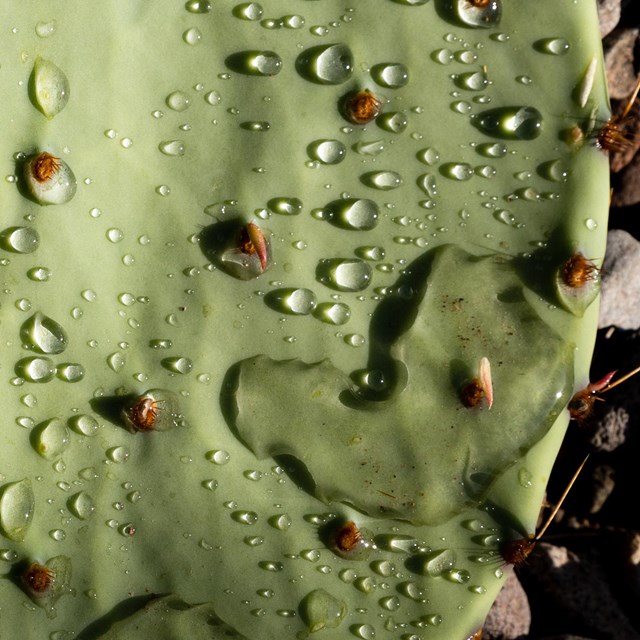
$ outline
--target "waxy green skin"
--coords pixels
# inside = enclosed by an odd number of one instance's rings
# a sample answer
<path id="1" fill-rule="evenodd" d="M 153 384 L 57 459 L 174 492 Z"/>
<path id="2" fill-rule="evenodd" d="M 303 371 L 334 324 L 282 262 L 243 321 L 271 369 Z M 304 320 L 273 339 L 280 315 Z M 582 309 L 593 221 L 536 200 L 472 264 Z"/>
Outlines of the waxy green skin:
<path id="1" fill-rule="evenodd" d="M 310 623 L 323 638 L 370 637 L 372 626 L 378 638 L 465 638 L 478 628 L 504 581 L 497 540 L 533 532 L 548 476 L 569 420 L 565 406 L 573 392 L 585 386 L 597 323 L 597 300 L 576 315 L 557 297 L 556 270 L 576 250 L 600 263 L 604 255 L 608 198 L 608 158 L 589 141 L 569 147 L 564 132 L 608 115 L 595 6 L 590 0 L 504 3 L 500 26 L 488 29 L 462 26 L 436 0 L 420 5 L 380 0 L 351 8 L 338 1 L 265 3 L 261 21 L 241 19 L 242 9 L 221 1 L 202 14 L 190 2 L 65 4 L 36 0 L 0 6 L 0 50 L 4 159 L 0 198 L 4 229 L 24 225 L 38 230 L 40 245 L 28 254 L 1 248 L 3 417 L 0 469 L 2 487 L 28 479 L 33 492 L 33 514 L 18 540 L 2 530 L 1 632 L 28 628 L 34 639 L 91 628 L 90 637 L 121 638 L 143 623 L 143 637 L 223 638 L 230 628 L 252 640 L 307 637 Z M 246 281 L 215 267 L 226 231 L 253 221 L 269 237 L 273 262 L 264 273 Z M 22 177 L 22 159 L 43 149 L 65 160 L 78 180 L 76 194 L 65 204 L 42 206 L 29 196 Z M 71 559 L 70 591 L 55 602 L 54 617 L 30 601 L 13 575 L 21 561 L 45 562 L 59 555 Z M 179 404 L 168 431 L 132 434 L 120 417 L 124 404 L 149 389 L 165 390 Z M 543 115 L 540 135 L 529 141 L 488 136 L 471 119 L 489 108 L 533 106 Z M 404 112 L 407 128 L 396 134 L 382 121 L 361 126 L 347 124 L 338 107 L 345 93 L 361 88 L 373 89 L 386 101 L 384 113 Z M 351 309 L 347 324 L 338 326 L 267 304 L 268 292 L 295 288 L 312 290 L 318 303 L 341 302 Z M 339 559 L 326 545 L 322 527 L 339 515 L 371 530 L 379 547 L 365 559 Z M 62 69 L 69 83 L 69 102 L 49 119 L 39 110 L 28 80 L 38 56 Z M 349 46 L 353 67 L 340 84 L 314 83 L 300 66 L 300 53 L 329 43 Z M 374 228 L 348 229 L 324 219 L 321 210 L 342 197 L 374 200 L 380 213 Z M 363 258 L 367 247 L 384 247 L 385 258 L 367 263 L 371 280 L 358 292 L 338 288 L 323 260 Z M 495 404 L 466 410 L 456 392 L 466 377 L 475 376 L 482 356 L 491 360 Z M 55 321 L 65 333 L 62 352 L 39 354 L 28 331 L 37 312 Z M 236 53 L 274 51 L 282 62 L 265 77 L 241 70 Z M 407 84 L 396 89 L 377 85 L 369 70 L 386 63 L 401 63 L 409 71 Z M 30 382 L 16 362 L 43 355 L 58 369 L 45 383 Z M 318 140 L 339 140 L 347 149 L 338 165 L 314 164 L 313 149 Z M 382 370 L 390 387 L 352 395 L 367 369 Z M 52 433 L 60 454 L 44 457 L 41 433 L 53 418 L 70 428 Z M 563 37 L 571 46 L 563 56 L 543 53 L 540 41 Z M 465 88 L 463 74 L 482 71 L 490 82 L 480 92 Z M 270 456 L 286 453 L 306 461 L 309 477 Z M 397 173 L 393 190 L 370 186 L 379 171 Z M 277 198 L 299 198 L 293 216 L 272 210 Z M 79 517 L 74 495 L 88 493 L 96 510 Z M 88 437 L 77 427 L 80 414 L 99 423 Z M 468 181 L 449 177 L 456 163 L 472 167 Z M 507 145 L 504 158 L 482 155 L 492 142 Z M 566 166 L 567 181 L 551 180 L 549 167 Z M 288 17 L 277 30 L 267 21 L 299 13 L 305 24 Z M 172 140 L 184 152 L 168 156 L 159 149 Z M 584 92 L 584 79 L 595 58 L 592 89 Z M 436 195 L 423 188 L 426 173 L 436 179 Z M 318 435 L 327 416 L 333 444 Z M 359 143 L 373 143 L 382 153 L 367 156 Z M 44 281 L 33 275 L 38 266 L 50 270 Z M 324 609 L 331 625 L 317 622 Z M 417 495 L 397 500 L 410 487 Z"/>

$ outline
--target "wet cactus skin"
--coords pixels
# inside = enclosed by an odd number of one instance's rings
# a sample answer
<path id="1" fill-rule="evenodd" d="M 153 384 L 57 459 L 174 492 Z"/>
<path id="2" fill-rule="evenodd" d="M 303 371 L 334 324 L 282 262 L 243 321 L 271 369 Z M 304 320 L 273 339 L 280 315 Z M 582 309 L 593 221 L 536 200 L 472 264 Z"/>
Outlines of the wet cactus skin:
<path id="1" fill-rule="evenodd" d="M 31 514 L 28 523 L 5 501 L 0 522 L 20 522 L 23 540 L 0 533 L 6 567 L 35 558 L 69 557 L 71 588 L 56 601 L 52 619 L 36 606 L 25 614 L 23 591 L 12 582 L 4 585 L 0 632 L 27 625 L 36 639 L 61 630 L 78 634 L 131 596 L 173 592 L 176 600 L 150 599 L 147 635 L 161 637 L 165 618 L 186 638 L 207 615 L 223 616 L 219 636 L 232 628 L 245 638 L 302 637 L 309 632 L 299 606 L 314 591 L 334 614 L 322 637 L 398 637 L 412 633 L 437 638 L 467 637 L 478 628 L 503 580 L 495 575 L 499 563 L 470 560 L 496 557 L 504 512 L 531 533 L 551 465 L 568 420 L 565 401 L 543 410 L 530 385 L 505 398 L 497 355 L 475 350 L 457 371 L 446 358 L 461 343 L 449 320 L 458 316 L 456 300 L 439 300 L 448 310 L 436 323 L 442 342 L 413 349 L 426 313 L 410 288 L 431 284 L 429 266 L 445 244 L 501 263 L 518 285 L 503 290 L 479 281 L 476 287 L 506 304 L 524 304 L 558 339 L 531 350 L 549 349 L 569 391 L 584 388 L 596 326 L 597 300 L 576 314 L 564 308 L 553 282 L 559 266 L 578 251 L 599 265 L 605 246 L 608 170 L 603 152 L 587 143 L 577 149 L 562 142 L 560 132 L 609 115 L 600 73 L 583 107 L 573 97 L 593 57 L 600 58 L 595 9 L 589 4 L 540 0 L 536 23 L 504 2 L 498 26 L 488 29 L 459 24 L 440 2 L 414 3 L 377 0 L 374 8 L 345 9 L 340 2 L 265 4 L 258 20 L 245 19 L 254 11 L 206 1 L 131 7 L 70 2 L 62 15 L 56 3 L 34 1 L 0 7 L 0 20 L 11 31 L 0 41 L 0 61 L 7 86 L 1 111 L 12 125 L 5 135 L 4 177 L 0 187 L 3 228 L 26 227 L 36 230 L 40 243 L 28 254 L 1 248 L 4 422 L 0 460 L 2 496 L 23 479 L 32 484 L 17 512 Z M 303 376 L 327 372 L 314 388 L 316 399 L 339 381 L 349 393 L 329 400 L 354 418 L 344 447 L 355 451 L 369 416 L 398 396 L 435 394 L 468 427 L 493 417 L 504 422 L 505 438 L 515 438 L 509 417 L 528 411 L 541 436 L 487 482 L 475 458 L 457 479 L 466 507 L 430 524 L 393 519 L 393 510 L 367 514 L 318 492 L 303 468 L 286 458 L 256 457 L 237 431 L 236 370 L 258 355 L 278 363 L 294 359 Z M 213 227 L 255 224 L 269 233 L 272 263 L 247 281 L 215 267 Z M 72 167 L 78 182 L 72 199 L 49 207 L 30 199 L 23 177 L 24 162 L 43 148 Z M 121 420 L 123 397 L 138 397 L 149 389 L 163 389 L 176 396 L 178 423 L 171 430 L 134 435 Z M 543 119 L 535 137 L 492 136 L 473 117 L 501 107 L 534 107 Z M 342 559 L 327 548 L 320 531 L 338 517 L 371 531 L 376 546 L 366 559 Z M 28 87 L 38 55 L 63 72 L 70 89 L 64 108 L 43 114 Z M 385 103 L 381 114 L 365 126 L 346 123 L 340 107 L 343 95 L 367 86 Z M 466 409 L 458 393 L 485 355 L 491 362 L 495 402 Z M 243 52 L 275 52 L 273 74 L 248 73 L 226 60 Z M 415 388 L 422 348 L 442 363 L 432 389 Z M 340 199 L 374 201 L 376 216 L 340 220 Z M 561 35 L 571 46 L 562 56 L 542 51 L 534 43 Z M 324 140 L 337 140 L 344 148 L 334 164 L 316 159 Z M 96 507 L 80 519 L 67 501 L 82 490 Z M 406 67 L 408 81 L 375 82 L 387 65 Z M 433 426 L 438 420 L 422 401 L 406 402 L 418 420 Z M 46 374 L 36 383 L 33 366 L 15 366 L 34 356 L 45 362 Z M 569 169 L 564 181 L 545 169 L 558 159 Z M 375 487 L 385 508 L 394 502 L 392 486 Z M 139 623 L 141 612 L 114 625 L 113 633 Z M 340 325 L 321 311 L 339 302 Z M 558 353 L 577 344 L 575 360 L 566 364 Z M 305 404 L 298 398 L 281 410 L 290 414 Z M 401 455 L 412 453 L 411 443 L 397 439 Z M 261 427 L 267 435 L 275 429 L 263 412 Z M 503 330 L 486 321 L 478 334 Z M 476 71 L 488 78 L 474 90 Z M 287 381 L 272 374 L 266 386 Z"/>

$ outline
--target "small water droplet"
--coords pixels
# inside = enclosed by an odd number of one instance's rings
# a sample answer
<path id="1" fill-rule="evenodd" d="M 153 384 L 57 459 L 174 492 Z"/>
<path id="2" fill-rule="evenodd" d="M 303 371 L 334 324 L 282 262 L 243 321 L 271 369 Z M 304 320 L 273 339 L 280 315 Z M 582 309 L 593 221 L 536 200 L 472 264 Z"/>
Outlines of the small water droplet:
<path id="1" fill-rule="evenodd" d="M 212 5 L 210 0 L 188 0 L 185 5 L 185 9 L 191 13 L 197 14 L 201 14 L 210 13 Z"/>
<path id="2" fill-rule="evenodd" d="M 193 367 L 193 363 L 189 358 L 183 357 L 171 357 L 162 359 L 161 364 L 165 369 L 174 373 L 186 374 L 190 373 Z"/>
<path id="3" fill-rule="evenodd" d="M 270 200 L 267 204 L 269 210 L 276 214 L 285 215 L 297 215 L 301 213 L 304 205 L 300 199 L 292 197 L 278 197 Z"/>
<path id="4" fill-rule="evenodd" d="M 406 114 L 403 112 L 383 112 L 376 120 L 377 125 L 383 129 L 392 133 L 400 134 L 408 127 L 408 120 Z"/>
<path id="5" fill-rule="evenodd" d="M 159 144 L 159 150 L 164 154 L 170 156 L 183 156 L 185 152 L 185 145 L 183 141 L 179 140 L 171 140 L 169 141 L 164 141 Z"/>
<path id="6" fill-rule="evenodd" d="M 498 158 L 506 156 L 508 151 L 507 146 L 503 143 L 483 143 L 476 146 L 476 151 L 481 155 L 492 158 Z"/>
<path id="7" fill-rule="evenodd" d="M 302 617 L 310 632 L 313 633 L 326 629 L 339 627 L 347 612 L 347 607 L 344 602 L 336 598 L 323 589 L 316 589 L 305 596 L 300 605 L 300 612 Z"/>
<path id="8" fill-rule="evenodd" d="M 498 25 L 500 21 L 502 8 L 501 5 L 501 0 L 491 0 L 482 3 L 469 0 L 453 0 L 453 12 L 462 25 L 477 28 L 492 28 Z"/>
<path id="9" fill-rule="evenodd" d="M 73 383 L 81 381 L 84 377 L 86 372 L 84 367 L 78 363 L 60 363 L 56 369 L 56 376 L 62 381 Z"/>
<path id="10" fill-rule="evenodd" d="M 189 45 L 194 46 L 200 43 L 202 36 L 201 31 L 196 27 L 191 27 L 184 32 L 182 37 L 185 43 Z"/>
<path id="11" fill-rule="evenodd" d="M 380 213 L 378 206 L 374 201 L 366 199 L 346 198 L 345 199 L 333 201 L 326 206 L 326 219 L 336 226 L 347 229 L 356 230 L 369 230 L 374 228 L 378 223 Z"/>
<path id="12" fill-rule="evenodd" d="M 29 382 L 42 383 L 50 381 L 54 376 L 56 372 L 56 367 L 54 363 L 51 359 L 44 357 L 31 357 L 22 359 L 16 364 L 15 369 L 16 375 L 20 376 Z"/>
<path id="13" fill-rule="evenodd" d="M 128 447 L 123 446 L 115 446 L 107 449 L 106 454 L 108 459 L 115 463 L 120 464 L 126 463 L 129 458 L 130 454 Z"/>
<path id="14" fill-rule="evenodd" d="M 566 163 L 560 159 L 556 159 L 541 164 L 538 168 L 539 175 L 553 182 L 566 182 L 569 175 L 569 169 Z"/>
<path id="15" fill-rule="evenodd" d="M 372 640 L 376 637 L 376 633 L 375 629 L 372 625 L 368 624 L 355 624 L 350 627 L 350 630 L 353 635 L 364 640 Z"/>
<path id="16" fill-rule="evenodd" d="M 360 141 L 353 146 L 354 150 L 361 155 L 370 156 L 376 156 L 383 152 L 385 148 L 385 140 L 373 140 L 371 141 Z"/>
<path id="17" fill-rule="evenodd" d="M 99 426 L 98 422 L 92 416 L 83 414 L 70 417 L 67 424 L 73 431 L 84 436 L 93 437 L 98 432 Z"/>
<path id="18" fill-rule="evenodd" d="M 456 552 L 450 549 L 441 549 L 424 554 L 418 554 L 412 558 L 413 567 L 419 573 L 423 575 L 428 575 L 433 577 L 442 575 L 452 569 L 456 561 Z"/>
<path id="19" fill-rule="evenodd" d="M 41 21 L 36 24 L 35 30 L 37 35 L 41 38 L 45 38 L 49 37 L 54 34 L 57 28 L 57 21 L 54 19 L 47 21 Z"/>
<path id="20" fill-rule="evenodd" d="M 341 84 L 350 78 L 353 71 L 354 64 L 353 55 L 349 47 L 340 43 L 316 46 L 307 49 L 300 54 L 296 61 L 296 67 L 298 71 L 305 79 L 322 84 Z"/>
<path id="21" fill-rule="evenodd" d="M 36 282 L 45 282 L 49 280 L 51 276 L 51 270 L 45 267 L 33 267 L 27 271 L 28 278 Z"/>
<path id="22" fill-rule="evenodd" d="M 259 518 L 257 513 L 253 511 L 235 511 L 231 513 L 231 518 L 237 522 L 244 525 L 253 525 L 257 522 Z"/>
<path id="23" fill-rule="evenodd" d="M 48 460 L 52 460 L 58 457 L 66 449 L 70 442 L 70 435 L 66 425 L 60 418 L 52 418 L 37 425 L 31 433 L 31 443 L 36 452 L 44 458 Z"/>
<path id="24" fill-rule="evenodd" d="M 121 371 L 124 367 L 126 363 L 126 359 L 123 353 L 118 351 L 111 354 L 107 357 L 107 364 L 113 371 L 117 373 Z"/>
<path id="25" fill-rule="evenodd" d="M 351 310 L 347 304 L 339 302 L 334 303 L 326 302 L 318 304 L 313 314 L 317 319 L 332 325 L 341 325 L 347 323 L 351 315 Z"/>

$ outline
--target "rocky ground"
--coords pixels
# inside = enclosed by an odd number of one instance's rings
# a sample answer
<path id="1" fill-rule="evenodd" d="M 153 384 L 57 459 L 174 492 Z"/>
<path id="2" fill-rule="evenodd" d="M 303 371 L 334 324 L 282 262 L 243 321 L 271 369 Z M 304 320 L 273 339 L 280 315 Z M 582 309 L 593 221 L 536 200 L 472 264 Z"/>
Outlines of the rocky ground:
<path id="1" fill-rule="evenodd" d="M 580 427 L 572 423 L 548 487 L 548 502 L 554 504 L 587 451 L 592 452 L 586 466 L 554 522 L 525 565 L 508 582 L 486 621 L 482 640 L 640 640 L 640 374 L 607 393 L 605 402 L 597 403 L 593 419 Z M 600 324 L 590 380 L 597 380 L 614 369 L 621 374 L 640 366 L 640 98 L 624 122 L 631 142 L 626 152 L 611 155 L 612 195 L 607 252 L 601 275 L 602 289 Z M 621 114 L 640 76 L 640 0 L 598 0 L 610 95 L 614 112 Z"/>

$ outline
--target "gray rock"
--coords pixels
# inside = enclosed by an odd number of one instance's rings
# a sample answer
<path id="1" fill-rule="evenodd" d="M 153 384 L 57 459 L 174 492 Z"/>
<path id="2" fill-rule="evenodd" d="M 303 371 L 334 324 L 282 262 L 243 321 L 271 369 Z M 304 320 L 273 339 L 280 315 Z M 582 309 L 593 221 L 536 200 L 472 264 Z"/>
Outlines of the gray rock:
<path id="1" fill-rule="evenodd" d="M 510 571 L 503 587 L 489 612 L 483 627 L 482 640 L 516 640 L 528 634 L 531 623 L 531 612 L 527 596 L 519 580 L 513 571 Z"/>
<path id="2" fill-rule="evenodd" d="M 599 328 L 614 326 L 625 329 L 636 329 L 640 327 L 640 243 L 626 231 L 620 230 L 613 230 L 608 233 L 606 254 L 601 274 L 601 294 Z"/>

